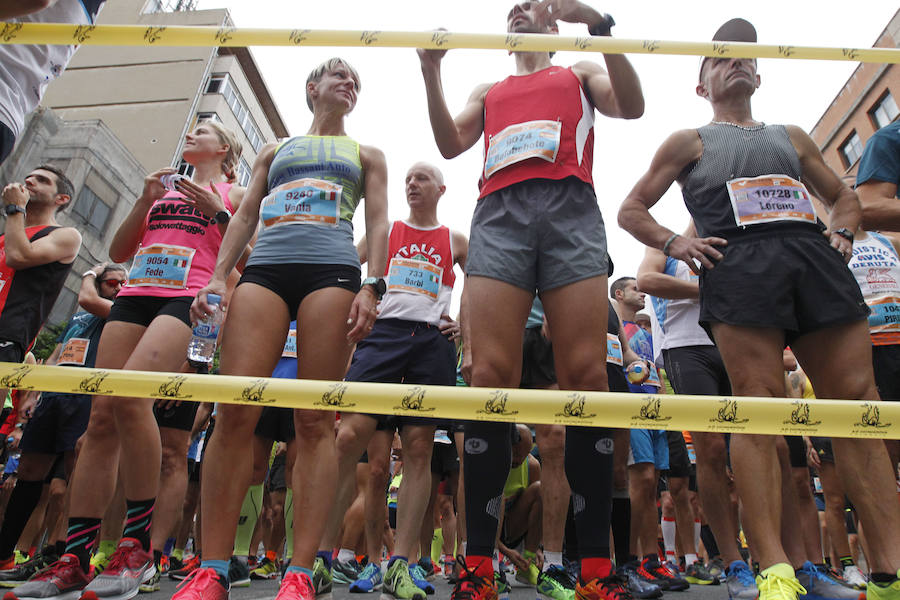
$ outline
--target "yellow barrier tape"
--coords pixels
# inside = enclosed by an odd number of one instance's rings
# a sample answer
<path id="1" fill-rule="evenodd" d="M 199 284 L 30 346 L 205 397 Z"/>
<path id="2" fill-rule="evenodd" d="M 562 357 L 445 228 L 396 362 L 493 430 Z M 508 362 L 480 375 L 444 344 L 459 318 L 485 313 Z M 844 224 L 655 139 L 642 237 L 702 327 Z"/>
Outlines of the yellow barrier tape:
<path id="1" fill-rule="evenodd" d="M 66 393 L 77 393 L 283 407 L 457 419 L 632 428 L 842 437 L 900 439 L 900 403 L 829 400 L 796 400 L 772 398 L 652 395 L 617 393 L 506 389 L 321 381 L 73 368 L 0 363 L 0 387 Z"/>
<path id="2" fill-rule="evenodd" d="M 781 58 L 886 63 L 900 63 L 900 49 L 816 47 L 787 45 L 765 45 L 737 42 L 691 42 L 650 39 L 642 40 L 587 36 L 571 37 L 543 34 L 482 34 L 441 31 L 420 32 L 245 28 L 204 26 L 84 25 L 39 23 L 16 23 L 0 22 L 0 44 L 66 44 L 129 46 L 309 46 L 455 49 L 459 48 L 519 51 L 571 51 L 642 54 L 659 54 L 759 58 Z"/>

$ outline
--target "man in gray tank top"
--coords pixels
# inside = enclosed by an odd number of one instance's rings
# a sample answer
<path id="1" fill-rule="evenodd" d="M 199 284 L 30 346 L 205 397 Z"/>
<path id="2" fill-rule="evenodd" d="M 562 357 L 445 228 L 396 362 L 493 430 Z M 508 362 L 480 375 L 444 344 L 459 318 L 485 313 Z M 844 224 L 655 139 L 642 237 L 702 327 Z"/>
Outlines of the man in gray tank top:
<path id="1" fill-rule="evenodd" d="M 847 266 L 861 214 L 858 198 L 825 163 L 817 147 L 805 132 L 794 126 L 768 126 L 752 117 L 751 98 L 760 84 L 756 60 L 718 56 L 702 60 L 696 92 L 713 106 L 713 122 L 701 128 L 677 131 L 662 144 L 646 173 L 623 202 L 618 216 L 620 225 L 645 244 L 686 263 L 700 278 L 700 324 L 709 331 L 721 353 L 736 396 L 785 397 L 781 351 L 789 343 L 820 397 L 878 401 L 871 363 L 871 345 L 867 335 L 867 310 Z M 819 592 L 818 572 L 810 562 L 803 565 L 783 547 L 780 532 L 782 513 L 781 484 L 774 436 L 732 435 L 731 456 L 738 492 L 744 507 L 743 524 L 762 574 L 757 579 L 760 600 L 787 600 Z M 866 529 L 871 545 L 869 599 L 900 598 L 900 515 L 891 463 L 881 440 L 834 439 L 842 479 Z M 699 238 L 679 235 L 655 221 L 649 211 L 675 180 L 682 186 L 685 203 L 695 221 Z M 714 40 L 756 42 L 756 29 L 743 19 L 733 19 L 719 29 Z M 826 229 L 815 215 L 810 190 L 830 208 L 831 229 Z M 729 569 L 746 570 L 738 560 Z M 720 404 L 711 402 L 711 418 Z"/>

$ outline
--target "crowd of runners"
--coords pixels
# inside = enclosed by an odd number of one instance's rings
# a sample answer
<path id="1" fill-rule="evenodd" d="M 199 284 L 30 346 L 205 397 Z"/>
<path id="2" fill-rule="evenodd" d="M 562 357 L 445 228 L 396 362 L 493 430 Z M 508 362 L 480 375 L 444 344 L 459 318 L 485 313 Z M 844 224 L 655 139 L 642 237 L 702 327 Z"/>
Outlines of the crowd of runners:
<path id="1" fill-rule="evenodd" d="M 436 208 L 448 185 L 438 167 L 418 161 L 405 172 L 407 218 L 388 223 L 387 160 L 379 148 L 355 142 L 344 127 L 362 89 L 360 73 L 338 57 L 313 68 L 304 88 L 312 117 L 307 133 L 262 147 L 246 189 L 233 183 L 242 145 L 221 123 L 202 121 L 186 136 L 182 158 L 194 168 L 192 178 L 172 178 L 173 168 L 155 170 L 109 244 L 109 260 L 83 273 L 78 305 L 46 364 L 166 372 L 208 372 L 185 359 L 193 325 L 215 312 L 214 294 L 226 310 L 211 378 L 217 374 L 323 380 L 695 395 L 841 398 L 871 402 L 900 399 L 900 243 L 889 232 L 900 231 L 900 121 L 884 127 L 867 145 L 853 190 L 827 166 L 812 139 L 795 125 L 768 125 L 752 116 L 751 98 L 761 85 L 755 59 L 703 58 L 695 90 L 713 109 L 709 124 L 672 133 L 618 209 L 618 224 L 648 248 L 637 274 L 615 273 L 593 180 L 594 115 L 635 120 L 645 112 L 640 78 L 624 54 L 555 67 L 550 53 L 513 52 L 514 73 L 502 81 L 477 86 L 455 118 L 445 100 L 440 70 L 447 51 L 418 50 L 431 127 L 440 153 L 450 160 L 484 140 L 480 192 L 469 236 L 440 224 Z M 656 598 L 697 585 L 718 585 L 731 600 L 893 600 L 900 596 L 900 508 L 897 497 L 898 442 L 469 421 L 446 422 L 423 416 L 383 415 L 12 390 L 7 394 L 0 574 L 5 600 L 123 600 L 160 590 L 160 577 L 182 580 L 173 600 L 225 600 L 231 587 L 280 577 L 277 600 L 328 600 L 337 584 L 392 600 L 426 600 L 438 575 L 453 582 L 453 600 L 508 598 L 511 576 L 545 600 Z M 80 233 L 55 221 L 76 195 L 63 170 L 45 163 L 1 190 L 6 227 L 0 242 L 0 362 L 25 362 L 80 248 Z M 8 156 L 44 85 L 72 56 L 71 46 L 0 45 L 0 162 Z M 506 17 L 510 33 L 557 33 L 557 22 L 581 23 L 592 36 L 611 36 L 613 18 L 575 0 L 517 2 Z M 91 24 L 104 1 L 48 0 L 0 6 L 0 19 Z M 692 219 L 687 231 L 673 232 L 648 211 L 676 181 Z M 715 41 L 756 42 L 756 29 L 744 19 L 731 19 L 714 34 Z M 364 209 L 365 235 L 355 244 L 352 216 Z M 453 286 L 463 287 L 460 313 L 450 316 Z"/>

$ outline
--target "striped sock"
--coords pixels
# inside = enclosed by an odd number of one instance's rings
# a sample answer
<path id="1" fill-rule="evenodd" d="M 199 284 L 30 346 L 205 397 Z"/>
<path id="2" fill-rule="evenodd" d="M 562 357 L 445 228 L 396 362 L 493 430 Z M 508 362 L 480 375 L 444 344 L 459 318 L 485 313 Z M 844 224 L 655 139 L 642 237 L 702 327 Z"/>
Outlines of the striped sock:
<path id="1" fill-rule="evenodd" d="M 66 553 L 75 555 L 78 559 L 85 574 L 88 573 L 90 568 L 91 549 L 92 549 L 100 532 L 101 518 L 77 517 L 69 518 L 69 523 L 66 541 Z"/>
<path id="2" fill-rule="evenodd" d="M 155 498 L 137 501 L 126 499 L 127 508 L 125 524 L 123 532 L 123 538 L 127 537 L 138 540 L 145 551 L 151 551 L 151 546 L 150 535 Z"/>

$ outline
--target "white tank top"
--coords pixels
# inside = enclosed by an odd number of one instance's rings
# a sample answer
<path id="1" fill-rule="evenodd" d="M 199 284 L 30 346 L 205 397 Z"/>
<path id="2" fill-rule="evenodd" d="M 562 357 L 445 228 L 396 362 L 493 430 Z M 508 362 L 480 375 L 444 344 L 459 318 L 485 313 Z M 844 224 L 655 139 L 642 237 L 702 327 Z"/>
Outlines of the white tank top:
<path id="1" fill-rule="evenodd" d="M 870 332 L 874 345 L 900 344 L 900 260 L 891 242 L 878 233 L 868 232 L 864 239 L 856 239 L 853 244 L 852 258 L 848 266 L 854 275 L 866 302 L 871 310 L 869 321 Z"/>
<path id="2" fill-rule="evenodd" d="M 709 346 L 714 345 L 707 334 L 699 324 L 699 301 L 692 299 L 667 299 L 651 296 L 655 314 L 663 334 L 661 350 L 691 346 Z M 664 274 L 686 281 L 696 280 L 697 278 L 683 261 L 667 257 L 664 270 Z"/>
<path id="3" fill-rule="evenodd" d="M 78 47 L 72 45 L 12 44 L 0 45 L 0 119 L 18 138 L 26 115 L 37 107 L 49 82 L 61 74 Z M 67 23 L 79 25 L 92 25 L 105 0 L 58 0 L 54 5 L 37 12 L 14 20 L 23 23 Z"/>

